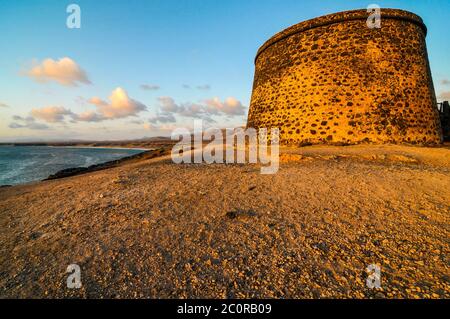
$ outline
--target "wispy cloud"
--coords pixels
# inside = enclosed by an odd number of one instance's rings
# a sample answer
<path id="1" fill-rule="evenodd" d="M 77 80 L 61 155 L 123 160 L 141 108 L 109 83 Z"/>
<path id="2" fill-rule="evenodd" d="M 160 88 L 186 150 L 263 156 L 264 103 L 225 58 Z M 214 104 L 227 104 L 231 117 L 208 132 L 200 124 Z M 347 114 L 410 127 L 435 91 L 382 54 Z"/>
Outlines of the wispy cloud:
<path id="1" fill-rule="evenodd" d="M 176 119 L 173 114 L 169 113 L 165 113 L 163 114 L 159 114 L 150 118 L 149 121 L 149 122 L 154 124 L 159 123 L 175 123 L 176 121 Z"/>
<path id="2" fill-rule="evenodd" d="M 173 124 L 169 124 L 155 125 L 151 123 L 146 123 L 144 124 L 143 125 L 144 129 L 147 130 L 161 131 L 168 132 L 172 131 L 177 128 L 177 126 Z"/>
<path id="3" fill-rule="evenodd" d="M 177 103 L 174 98 L 167 96 L 158 97 L 159 105 L 156 115 L 149 118 L 147 123 L 144 123 L 144 128 L 148 130 L 161 131 L 173 129 L 177 121 L 177 117 L 192 118 L 201 119 L 209 124 L 216 123 L 215 116 L 225 116 L 227 120 L 236 116 L 240 116 L 244 115 L 246 109 L 239 100 L 233 97 L 229 97 L 222 101 L 222 100 L 216 97 L 195 103 L 190 102 L 182 103 Z"/>
<path id="4" fill-rule="evenodd" d="M 9 107 L 10 106 L 5 103 L 0 102 L 0 107 L 9 108 Z"/>
<path id="5" fill-rule="evenodd" d="M 206 84 L 207 85 L 200 85 L 196 87 L 198 90 L 207 91 L 211 89 L 211 86 Z"/>
<path id="6" fill-rule="evenodd" d="M 185 103 L 180 107 L 181 109 L 178 113 L 182 116 L 194 118 L 205 118 L 209 115 L 205 112 L 205 108 L 204 106 L 197 103 Z"/>
<path id="7" fill-rule="evenodd" d="M 157 98 L 160 104 L 158 112 L 156 116 L 152 117 L 149 121 L 154 124 L 159 123 L 175 123 L 176 119 L 174 115 L 177 115 L 188 118 L 193 118 L 202 119 L 207 122 L 212 123 L 216 122 L 213 118 L 213 116 L 225 116 L 230 117 L 239 116 L 245 114 L 245 108 L 240 101 L 233 97 L 229 97 L 223 101 L 216 97 L 197 103 L 188 102 L 186 103 L 177 103 L 172 97 L 166 96 Z"/>
<path id="8" fill-rule="evenodd" d="M 204 91 L 207 91 L 211 89 L 211 86 L 207 84 L 194 86 L 194 87 L 190 85 L 186 84 L 183 84 L 182 87 L 186 89 L 196 88 L 196 89 Z"/>
<path id="9" fill-rule="evenodd" d="M 9 124 L 9 128 L 13 129 L 26 128 L 34 130 L 45 130 L 50 128 L 46 125 L 41 123 L 37 123 L 33 117 L 31 116 L 25 117 L 25 118 L 20 116 L 14 115 L 13 118 L 14 122 L 13 122 Z"/>
<path id="10" fill-rule="evenodd" d="M 141 87 L 141 89 L 149 91 L 155 91 L 160 89 L 160 86 L 156 85 L 147 84 L 143 84 L 139 86 Z"/>
<path id="11" fill-rule="evenodd" d="M 222 101 L 217 97 L 212 98 L 205 101 L 208 111 L 212 114 L 222 113 L 231 116 L 245 115 L 245 108 L 240 101 L 233 97 L 229 97 Z"/>
<path id="12" fill-rule="evenodd" d="M 100 122 L 106 119 L 101 115 L 99 114 L 94 111 L 87 111 L 79 114 L 73 114 L 72 117 L 73 121 L 76 122 L 78 121 L 83 122 Z"/>
<path id="13" fill-rule="evenodd" d="M 144 121 L 142 120 L 136 119 L 138 120 L 132 120 L 128 122 L 131 124 L 140 125 L 144 124 Z"/>
<path id="14" fill-rule="evenodd" d="M 446 79 L 442 79 L 444 80 L 441 80 L 441 84 L 444 85 L 450 85 L 450 80 Z"/>
<path id="15" fill-rule="evenodd" d="M 450 91 L 444 91 L 446 92 L 441 92 L 439 96 L 438 97 L 439 99 L 444 100 L 450 100 Z"/>
<path id="16" fill-rule="evenodd" d="M 88 84 L 92 84 L 85 71 L 74 61 L 71 58 L 65 57 L 58 60 L 54 60 L 50 58 L 44 60 L 40 63 L 36 63 L 31 69 L 26 72 L 27 75 L 38 82 L 45 82 L 54 81 L 62 85 L 69 86 L 76 86 L 81 83 Z"/>

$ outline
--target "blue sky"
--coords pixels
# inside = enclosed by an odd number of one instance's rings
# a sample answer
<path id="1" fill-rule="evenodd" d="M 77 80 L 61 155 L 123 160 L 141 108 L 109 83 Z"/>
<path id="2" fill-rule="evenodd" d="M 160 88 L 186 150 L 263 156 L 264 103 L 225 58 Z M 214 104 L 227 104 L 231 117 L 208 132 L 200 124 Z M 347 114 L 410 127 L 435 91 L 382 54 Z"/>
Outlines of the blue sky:
<path id="1" fill-rule="evenodd" d="M 250 99 L 254 68 L 253 61 L 257 49 L 271 36 L 289 26 L 304 20 L 339 11 L 364 8 L 373 2 L 383 7 L 406 9 L 420 15 L 428 27 L 427 45 L 437 95 L 449 94 L 450 86 L 445 80 L 450 80 L 450 46 L 447 33 L 450 8 L 450 0 L 410 1 L 378 1 L 226 0 L 129 0 L 125 1 L 87 0 L 68 1 L 0 0 L 0 28 L 2 45 L 0 51 L 0 141 L 30 139 L 113 139 L 138 138 L 145 136 L 168 135 L 173 126 L 191 126 L 194 118 L 207 108 L 210 123 L 220 127 L 231 127 L 244 124 Z M 46 59 L 58 60 L 67 57 L 85 72 L 90 84 L 78 82 L 73 85 L 62 85 L 56 81 L 40 82 L 25 74 Z M 81 7 L 81 29 L 66 28 L 66 8 L 72 2 Z M 129 113 L 108 113 L 115 99 L 128 102 Z M 31 111 L 55 106 L 65 114 L 60 117 L 48 117 L 48 113 L 35 111 L 31 121 Z M 82 120 L 84 113 L 89 119 L 96 107 L 103 112 L 99 120 Z M 145 90 L 140 87 L 144 84 L 158 86 L 159 90 Z M 175 109 L 175 121 L 164 112 Z M 99 97 L 97 105 L 91 101 L 93 97 Z"/>

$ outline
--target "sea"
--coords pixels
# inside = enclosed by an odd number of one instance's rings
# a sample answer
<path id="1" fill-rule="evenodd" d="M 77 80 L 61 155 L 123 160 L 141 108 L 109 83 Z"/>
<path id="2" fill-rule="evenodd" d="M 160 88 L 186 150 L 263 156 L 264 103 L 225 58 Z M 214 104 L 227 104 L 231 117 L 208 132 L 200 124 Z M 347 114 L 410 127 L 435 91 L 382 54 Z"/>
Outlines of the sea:
<path id="1" fill-rule="evenodd" d="M 110 161 L 137 154 L 144 151 L 137 149 L 101 148 L 62 147 L 40 146 L 0 146 L 0 185 L 16 185 L 41 180 L 63 169 L 78 167 L 85 167 Z"/>

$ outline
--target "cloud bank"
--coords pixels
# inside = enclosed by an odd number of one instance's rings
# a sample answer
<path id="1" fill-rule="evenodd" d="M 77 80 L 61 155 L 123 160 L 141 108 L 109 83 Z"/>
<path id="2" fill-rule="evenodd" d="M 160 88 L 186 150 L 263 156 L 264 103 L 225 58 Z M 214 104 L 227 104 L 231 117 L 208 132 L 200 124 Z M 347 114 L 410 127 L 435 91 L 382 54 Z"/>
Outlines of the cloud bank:
<path id="1" fill-rule="evenodd" d="M 176 119 L 175 114 L 181 117 L 201 119 L 209 123 L 215 123 L 216 121 L 212 116 L 223 116 L 232 117 L 244 115 L 246 109 L 239 100 L 233 97 L 229 97 L 222 101 L 217 96 L 197 103 L 177 103 L 172 97 L 166 96 L 158 97 L 159 104 L 159 108 L 156 115 L 152 117 L 148 120 L 147 128 L 155 129 L 160 128 L 154 124 L 160 123 L 163 124 L 176 123 Z"/>
<path id="2" fill-rule="evenodd" d="M 40 108 L 33 108 L 28 117 L 13 116 L 13 122 L 8 126 L 12 128 L 49 129 L 47 125 L 35 121 L 40 120 L 49 123 L 65 123 L 69 119 L 71 123 L 84 122 L 99 122 L 136 116 L 140 112 L 148 109 L 144 104 L 129 97 L 126 91 L 119 87 L 112 91 L 109 102 L 107 102 L 97 97 L 90 98 L 89 102 L 96 106 L 96 111 L 91 110 L 80 113 L 75 113 L 69 109 L 59 106 L 48 106 Z M 169 121 L 170 117 L 161 117 L 156 121 Z"/>
<path id="3" fill-rule="evenodd" d="M 57 123 L 64 122 L 65 116 L 69 115 L 70 116 L 74 115 L 71 111 L 63 107 L 53 106 L 49 106 L 42 108 L 38 109 L 36 108 L 32 109 L 31 114 L 33 118 L 43 120 L 50 123 Z"/>
<path id="4" fill-rule="evenodd" d="M 25 118 L 20 116 L 13 116 L 14 123 L 13 121 L 9 126 L 9 128 L 14 129 L 22 128 L 26 128 L 34 130 L 45 130 L 50 128 L 47 125 L 35 122 L 35 120 L 33 117 L 29 116 Z"/>

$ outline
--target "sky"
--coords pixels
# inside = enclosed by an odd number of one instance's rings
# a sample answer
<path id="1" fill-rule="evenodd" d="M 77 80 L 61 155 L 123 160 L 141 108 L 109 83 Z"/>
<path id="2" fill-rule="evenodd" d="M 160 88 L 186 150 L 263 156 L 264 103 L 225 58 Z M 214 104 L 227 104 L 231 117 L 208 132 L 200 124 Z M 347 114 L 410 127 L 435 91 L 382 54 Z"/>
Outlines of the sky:
<path id="1" fill-rule="evenodd" d="M 259 47 L 274 34 L 296 23 L 323 15 L 353 9 L 362 9 L 373 3 L 386 8 L 397 8 L 411 11 L 421 16 L 428 28 L 427 43 L 434 84 L 439 99 L 450 100 L 450 44 L 448 40 L 448 22 L 450 18 L 450 0 L 349 1 L 268 0 L 131 0 L 124 1 L 88 0 L 0 0 L 0 141 L 63 140 L 105 140 L 132 139 L 162 135 L 168 136 L 175 127 L 192 127 L 194 119 L 203 119 L 205 125 L 224 128 L 245 125 L 254 74 L 254 57 Z M 71 12 L 66 13 L 67 5 L 77 4 L 81 10 L 80 28 L 68 28 L 66 22 Z"/>

